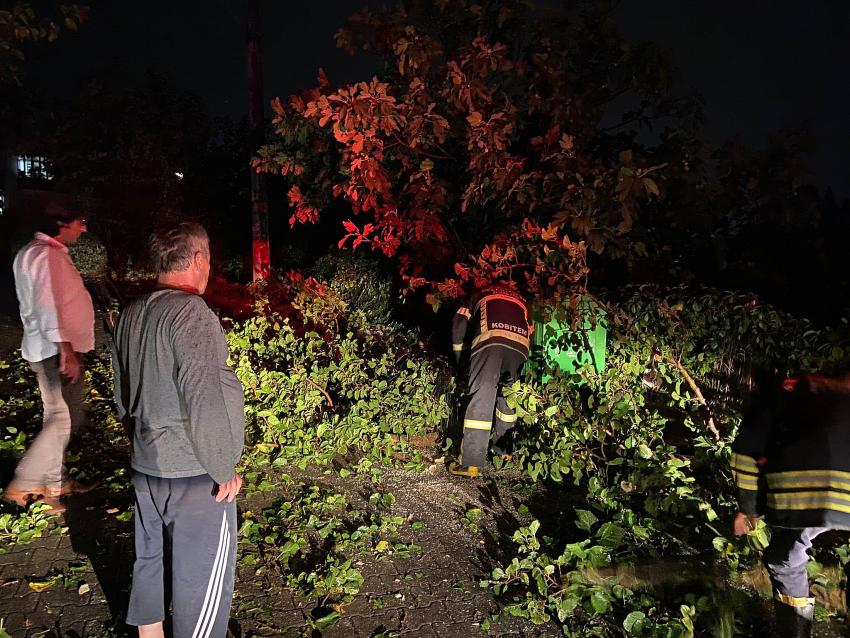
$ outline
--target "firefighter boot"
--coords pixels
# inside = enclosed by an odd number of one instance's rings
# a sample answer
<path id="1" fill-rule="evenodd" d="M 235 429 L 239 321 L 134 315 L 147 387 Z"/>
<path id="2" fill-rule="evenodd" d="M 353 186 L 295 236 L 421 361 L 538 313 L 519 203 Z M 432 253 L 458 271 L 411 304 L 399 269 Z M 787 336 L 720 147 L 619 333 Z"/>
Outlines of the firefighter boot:
<path id="1" fill-rule="evenodd" d="M 457 476 L 461 476 L 471 478 L 479 477 L 479 468 L 476 466 L 468 466 L 462 465 L 456 462 L 451 462 L 448 469 L 450 474 Z"/>
<path id="2" fill-rule="evenodd" d="M 807 604 L 803 606 L 793 606 L 774 599 L 774 607 L 777 630 L 779 638 L 810 638 L 812 631 L 814 608 L 814 604 Z"/>
<path id="3" fill-rule="evenodd" d="M 493 444 L 490 448 L 492 456 L 495 460 L 495 458 L 501 459 L 502 462 L 507 462 L 512 460 L 512 454 L 498 445 Z"/>

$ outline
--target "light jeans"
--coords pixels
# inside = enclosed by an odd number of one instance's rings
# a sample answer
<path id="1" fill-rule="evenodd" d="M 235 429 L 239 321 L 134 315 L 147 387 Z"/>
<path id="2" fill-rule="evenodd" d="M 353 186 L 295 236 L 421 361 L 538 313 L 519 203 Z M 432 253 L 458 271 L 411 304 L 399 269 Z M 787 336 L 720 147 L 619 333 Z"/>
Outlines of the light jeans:
<path id="1" fill-rule="evenodd" d="M 40 432 L 27 450 L 16 468 L 14 482 L 19 489 L 34 489 L 42 487 L 60 487 L 64 477 L 64 456 L 72 431 L 77 431 L 87 419 L 84 400 L 85 384 L 82 370 L 78 380 L 72 383 L 59 373 L 59 355 L 37 362 L 30 362 L 30 366 L 36 374 L 43 404 L 43 424 Z"/>

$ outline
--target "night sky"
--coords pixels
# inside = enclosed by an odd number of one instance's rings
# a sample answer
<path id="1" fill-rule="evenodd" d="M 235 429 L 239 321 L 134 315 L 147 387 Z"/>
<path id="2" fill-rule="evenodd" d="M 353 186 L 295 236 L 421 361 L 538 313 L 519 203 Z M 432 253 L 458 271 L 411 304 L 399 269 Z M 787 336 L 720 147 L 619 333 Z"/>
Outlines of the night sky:
<path id="1" fill-rule="evenodd" d="M 668 51 L 680 71 L 681 90 L 703 94 L 707 118 L 704 133 L 715 144 L 736 136 L 753 145 L 761 145 L 770 131 L 806 123 L 816 136 L 817 148 L 811 159 L 814 180 L 820 187 L 831 186 L 839 197 L 850 197 L 850 123 L 850 91 L 847 80 L 850 63 L 850 3 L 843 0 L 683 2 L 679 0 L 623 0 L 616 17 L 624 36 L 631 41 L 654 41 Z M 199 94 L 213 115 L 242 116 L 246 113 L 245 10 L 237 0 L 172 1 L 154 0 L 138 3 L 90 0 L 91 18 L 77 34 L 66 35 L 52 45 L 33 51 L 27 81 L 57 96 L 67 95 L 81 78 L 106 69 L 115 77 L 125 77 L 131 82 L 149 70 L 168 73 L 177 85 Z M 375 61 L 361 55 L 353 58 L 335 48 L 333 34 L 349 14 L 364 6 L 380 7 L 384 2 L 349 0 L 300 2 L 266 0 L 263 5 L 265 88 L 267 100 L 314 84 L 317 69 L 323 66 L 334 84 L 369 78 L 376 70 Z"/>

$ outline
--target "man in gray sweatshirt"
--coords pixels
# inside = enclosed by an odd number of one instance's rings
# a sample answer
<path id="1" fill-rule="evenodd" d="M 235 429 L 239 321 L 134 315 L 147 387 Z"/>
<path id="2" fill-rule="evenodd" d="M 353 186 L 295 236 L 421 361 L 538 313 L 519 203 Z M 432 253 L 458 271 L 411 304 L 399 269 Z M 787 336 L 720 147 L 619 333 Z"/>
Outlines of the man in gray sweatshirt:
<path id="1" fill-rule="evenodd" d="M 117 410 L 132 439 L 131 462 L 136 505 L 135 520 L 136 557 L 127 623 L 138 626 L 140 638 L 162 637 L 166 610 L 164 578 L 166 556 L 170 555 L 173 635 L 177 638 L 225 637 L 234 587 L 236 539 L 236 498 L 243 481 L 235 471 L 244 443 L 243 388 L 227 362 L 228 354 L 220 322 L 200 296 L 206 287 L 211 267 L 207 232 L 198 224 L 182 223 L 173 229 L 152 235 L 149 245 L 153 263 L 158 273 L 158 289 L 138 299 L 124 310 L 115 329 L 113 361 Z"/>

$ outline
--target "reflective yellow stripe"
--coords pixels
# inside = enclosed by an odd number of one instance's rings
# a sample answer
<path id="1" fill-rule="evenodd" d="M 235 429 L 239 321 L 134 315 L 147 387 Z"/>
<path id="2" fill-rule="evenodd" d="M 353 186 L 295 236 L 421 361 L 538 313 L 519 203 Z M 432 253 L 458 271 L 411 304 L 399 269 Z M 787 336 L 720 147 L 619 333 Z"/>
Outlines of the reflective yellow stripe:
<path id="1" fill-rule="evenodd" d="M 495 294 L 491 295 L 484 296 L 476 305 L 476 308 L 486 306 L 487 301 L 496 300 L 501 300 L 510 302 L 518 306 L 523 310 L 527 322 L 528 320 L 528 313 L 526 305 L 516 298 L 506 295 Z"/>
<path id="2" fill-rule="evenodd" d="M 492 425 L 491 421 L 487 421 L 470 419 L 465 419 L 463 425 L 464 428 L 484 430 L 490 430 Z"/>
<path id="3" fill-rule="evenodd" d="M 496 409 L 496 416 L 502 421 L 506 423 L 514 423 L 517 419 L 517 414 L 507 414 L 502 412 L 498 409 Z"/>
<path id="4" fill-rule="evenodd" d="M 753 475 L 758 475 L 759 473 L 758 468 L 753 468 L 749 466 L 743 467 L 735 463 L 731 463 L 730 466 L 733 470 L 742 472 L 747 473 Z"/>
<path id="5" fill-rule="evenodd" d="M 776 493 L 767 493 L 767 503 L 770 508 L 780 510 L 810 510 L 825 509 L 850 513 L 850 493 L 831 491 L 812 491 L 808 492 Z"/>
<path id="6" fill-rule="evenodd" d="M 754 472 L 747 470 L 743 470 L 733 465 L 731 468 L 733 474 L 740 474 L 744 476 L 747 476 L 754 479 L 758 478 L 759 474 L 760 473 Z"/>
<path id="7" fill-rule="evenodd" d="M 758 483 L 757 478 L 744 474 L 734 472 L 733 475 L 737 487 L 743 489 L 754 490 L 758 490 Z"/>
<path id="8" fill-rule="evenodd" d="M 461 343 L 459 344 L 453 344 L 453 351 L 457 352 L 465 349 L 465 344 Z"/>
<path id="9" fill-rule="evenodd" d="M 469 319 L 471 318 L 471 314 L 469 309 L 468 308 L 462 307 L 457 310 L 456 313 L 457 314 L 461 315 Z"/>
<path id="10" fill-rule="evenodd" d="M 528 348 L 530 343 L 530 341 L 528 337 L 503 329 L 485 330 L 477 337 L 472 341 L 472 347 L 474 347 L 483 341 L 496 337 L 506 338 L 506 339 L 520 343 Z"/>
<path id="11" fill-rule="evenodd" d="M 777 601 L 781 602 L 789 606 L 797 608 L 806 607 L 815 603 L 814 598 L 804 597 L 794 597 L 779 593 L 777 593 L 775 597 Z"/>
<path id="12" fill-rule="evenodd" d="M 770 473 L 766 474 L 769 488 L 774 489 L 815 488 L 837 488 L 850 490 L 850 472 L 846 472 L 834 470 L 808 470 L 804 471 L 797 471 Z"/>
<path id="13" fill-rule="evenodd" d="M 755 473 L 757 473 L 759 468 L 756 460 L 752 457 L 743 454 L 733 453 L 731 456 L 730 464 L 738 469 Z"/>

